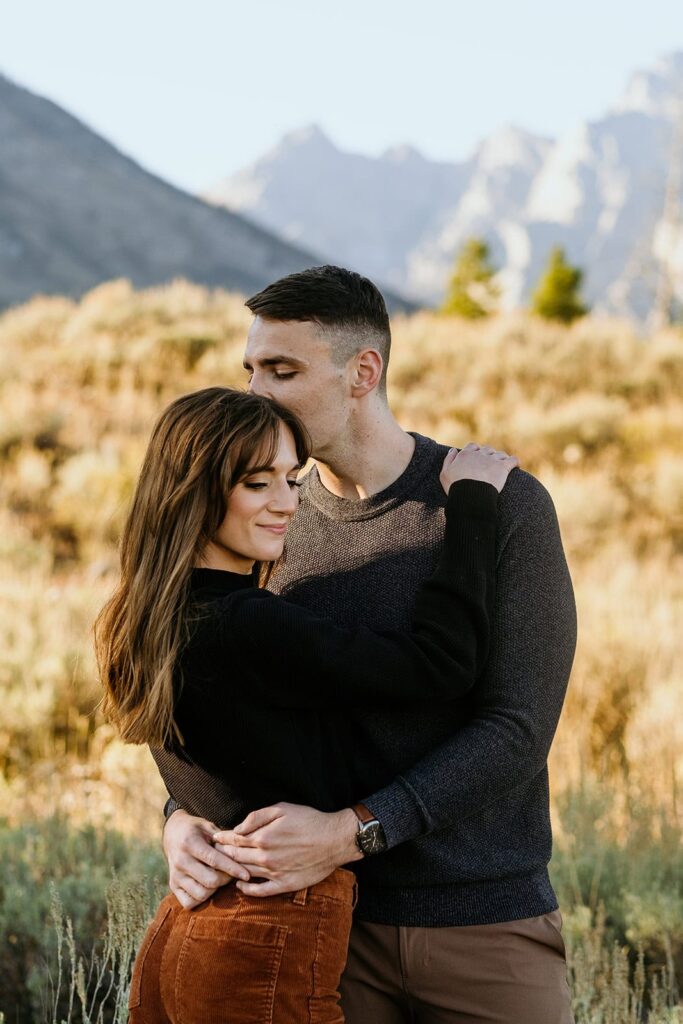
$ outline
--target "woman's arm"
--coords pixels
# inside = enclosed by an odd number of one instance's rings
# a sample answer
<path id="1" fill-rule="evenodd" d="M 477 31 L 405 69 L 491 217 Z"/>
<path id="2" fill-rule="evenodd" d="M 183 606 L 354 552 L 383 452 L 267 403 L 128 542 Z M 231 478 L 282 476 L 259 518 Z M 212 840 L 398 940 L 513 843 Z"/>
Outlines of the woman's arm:
<path id="1" fill-rule="evenodd" d="M 303 608 L 263 590 L 244 590 L 224 600 L 220 626 L 228 680 L 235 667 L 235 652 L 253 668 L 248 685 L 261 692 L 270 703 L 281 706 L 316 708 L 394 702 L 398 704 L 421 699 L 459 697 L 471 688 L 487 657 L 494 592 L 496 517 L 498 491 L 492 484 L 464 478 L 450 485 L 446 507 L 446 529 L 443 549 L 436 571 L 419 589 L 410 632 L 344 628 Z"/>

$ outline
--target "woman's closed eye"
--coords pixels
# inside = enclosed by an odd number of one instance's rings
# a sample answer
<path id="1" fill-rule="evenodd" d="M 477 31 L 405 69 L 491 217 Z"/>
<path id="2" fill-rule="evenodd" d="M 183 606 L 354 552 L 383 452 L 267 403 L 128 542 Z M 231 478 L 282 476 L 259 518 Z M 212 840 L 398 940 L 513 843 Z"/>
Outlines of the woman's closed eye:
<path id="1" fill-rule="evenodd" d="M 262 490 L 268 486 L 268 482 L 249 481 L 245 481 L 244 486 L 250 489 L 257 490 Z M 288 479 L 287 484 L 292 488 L 298 488 L 302 486 L 303 481 L 296 479 Z"/>

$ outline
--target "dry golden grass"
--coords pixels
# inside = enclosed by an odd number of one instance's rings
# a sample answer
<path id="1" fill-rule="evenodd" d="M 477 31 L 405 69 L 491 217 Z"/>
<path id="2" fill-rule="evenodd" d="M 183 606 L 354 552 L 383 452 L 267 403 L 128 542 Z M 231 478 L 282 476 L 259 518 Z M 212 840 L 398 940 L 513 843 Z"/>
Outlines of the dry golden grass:
<path id="1" fill-rule="evenodd" d="M 474 439 L 513 450 L 554 496 L 576 588 L 580 623 L 579 647 L 565 714 L 552 756 L 555 791 L 589 771 L 648 789 L 672 805 L 683 765 L 683 725 L 674 712 L 683 688 L 676 624 L 681 622 L 683 519 L 683 337 L 674 331 L 643 341 L 626 325 L 587 319 L 566 330 L 514 314 L 477 325 L 424 313 L 395 321 L 389 399 L 404 426 L 458 445 Z M 89 629 L 95 613 L 112 584 L 116 568 L 116 540 L 150 427 L 160 408 L 174 395 L 212 383 L 240 384 L 242 346 L 250 318 L 239 297 L 181 282 L 137 293 L 123 280 L 96 288 L 80 302 L 39 298 L 0 317 L 0 539 L 0 685 L 3 697 L 0 751 L 6 809 L 35 805 L 33 773 L 49 773 L 56 803 L 61 806 L 80 771 L 84 787 L 99 785 L 105 759 L 124 765 L 132 758 L 90 714 L 97 698 Z M 159 791 L 153 766 L 135 761 L 134 775 L 143 770 L 156 799 Z M 53 767 L 70 768 L 63 795 Z"/>
<path id="2" fill-rule="evenodd" d="M 598 899 L 609 899 L 610 934 L 646 947 L 647 956 L 672 963 L 683 942 L 683 894 L 680 889 L 680 787 L 683 764 L 681 629 L 683 598 L 683 334 L 673 331 L 642 340 L 626 325 L 587 318 L 567 330 L 513 314 L 476 325 L 424 313 L 395 321 L 389 400 L 403 425 L 458 446 L 472 439 L 512 450 L 547 487 L 555 500 L 577 595 L 580 639 L 567 704 L 550 760 L 559 844 L 555 878 L 572 908 L 568 920 L 578 1021 L 639 1020 L 642 979 L 628 976 L 624 953 L 610 951 Z M 157 844 L 164 791 L 147 751 L 121 745 L 93 711 L 99 698 L 89 628 L 116 576 L 116 540 L 152 421 L 171 397 L 208 384 L 242 384 L 242 349 L 250 318 L 239 297 L 183 283 L 138 292 L 119 280 L 97 288 L 81 301 L 39 298 L 0 317 L 0 812 L 14 828 L 58 810 L 72 822 L 110 826 Z M 674 982 L 669 974 L 666 999 L 651 988 L 655 1021 L 675 1020 Z"/>

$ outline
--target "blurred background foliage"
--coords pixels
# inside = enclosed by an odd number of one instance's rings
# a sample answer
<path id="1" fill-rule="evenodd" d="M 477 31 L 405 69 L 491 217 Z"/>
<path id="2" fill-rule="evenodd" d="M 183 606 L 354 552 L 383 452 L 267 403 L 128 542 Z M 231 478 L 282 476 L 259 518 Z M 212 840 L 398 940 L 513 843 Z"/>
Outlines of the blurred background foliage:
<path id="1" fill-rule="evenodd" d="M 522 314 L 496 315 L 475 321 L 424 312 L 395 320 L 389 399 L 403 425 L 459 447 L 472 439 L 512 451 L 549 489 L 557 508 L 576 591 L 580 626 L 578 651 L 563 718 L 551 757 L 556 852 L 552 867 L 565 915 L 578 1022 L 638 1021 L 649 1006 L 652 1021 L 676 1021 L 675 973 L 683 977 L 683 868 L 680 783 L 683 760 L 680 639 L 683 599 L 683 334 L 672 329 L 644 340 L 630 326 L 586 316 L 567 328 Z M 41 297 L 0 316 L 0 819 L 0 1007 L 14 1023 L 87 1017 L 49 997 L 46 966 L 56 955 L 53 899 L 48 883 L 55 882 L 83 955 L 90 957 L 107 922 L 106 893 L 114 871 L 123 886 L 163 884 L 164 873 L 158 842 L 165 793 L 146 749 L 122 746 L 98 715 L 91 621 L 116 581 L 116 541 L 151 425 L 164 404 L 180 393 L 213 384 L 243 385 L 242 348 L 251 317 L 239 296 L 182 283 L 137 292 L 125 281 L 112 281 L 77 301 Z"/>

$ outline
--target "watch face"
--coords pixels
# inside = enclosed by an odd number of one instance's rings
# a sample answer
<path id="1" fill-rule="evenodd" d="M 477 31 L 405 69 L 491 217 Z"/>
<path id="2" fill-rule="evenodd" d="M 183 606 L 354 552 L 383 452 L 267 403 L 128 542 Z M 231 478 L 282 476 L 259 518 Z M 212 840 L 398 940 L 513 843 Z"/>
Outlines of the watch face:
<path id="1" fill-rule="evenodd" d="M 383 852 L 387 849 L 386 839 L 381 825 L 379 821 L 372 821 L 362 825 L 358 834 L 358 843 L 363 853 L 367 856 Z"/>

